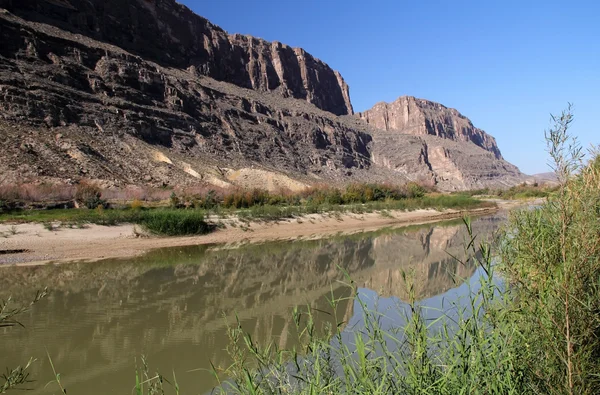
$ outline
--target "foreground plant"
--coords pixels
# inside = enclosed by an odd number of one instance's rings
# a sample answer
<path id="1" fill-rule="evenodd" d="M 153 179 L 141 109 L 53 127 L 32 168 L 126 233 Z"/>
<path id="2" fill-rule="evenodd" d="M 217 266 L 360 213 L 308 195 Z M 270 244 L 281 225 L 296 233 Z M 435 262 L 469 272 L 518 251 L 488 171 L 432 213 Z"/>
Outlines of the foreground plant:
<path id="1" fill-rule="evenodd" d="M 527 370 L 533 392 L 549 394 L 600 394 L 600 155 L 592 153 L 594 159 L 585 166 L 580 145 L 567 134 L 573 117 L 570 107 L 558 117 L 553 117 L 554 125 L 546 134 L 549 149 L 560 184 L 558 191 L 538 210 L 522 210 L 514 213 L 511 217 L 502 251 L 503 270 L 513 287 L 516 323 L 527 343 L 528 352 L 524 356 L 523 365 Z"/>
<path id="2" fill-rule="evenodd" d="M 0 302 L 0 328 L 4 328 L 18 326 L 22 326 L 17 317 L 31 308 L 35 304 L 47 295 L 47 290 L 42 291 L 37 293 L 32 301 L 27 306 L 13 307 L 10 297 L 8 300 Z M 15 368 L 6 368 L 6 372 L 0 376 L 0 393 L 4 393 L 12 389 L 18 389 L 23 385 L 30 382 L 28 370 L 34 360 L 30 359 L 24 366 L 19 366 Z"/>

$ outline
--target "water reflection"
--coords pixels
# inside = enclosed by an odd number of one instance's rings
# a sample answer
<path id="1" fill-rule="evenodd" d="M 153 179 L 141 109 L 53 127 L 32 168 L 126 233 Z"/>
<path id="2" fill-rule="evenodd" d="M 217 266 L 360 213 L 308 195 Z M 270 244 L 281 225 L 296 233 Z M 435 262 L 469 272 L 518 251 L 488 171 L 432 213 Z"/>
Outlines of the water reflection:
<path id="1" fill-rule="evenodd" d="M 462 266 L 448 255 L 461 256 L 466 235 L 463 224 L 454 222 L 430 226 L 385 230 L 311 241 L 275 242 L 231 248 L 216 246 L 200 246 L 159 250 L 135 259 L 36 267 L 17 267 L 1 268 L 0 297 L 11 295 L 19 302 L 29 298 L 45 285 L 52 291 L 50 296 L 32 309 L 22 320 L 27 329 L 0 329 L 0 367 L 18 365 L 32 356 L 38 358 L 31 373 L 38 381 L 30 386 L 33 394 L 57 393 L 53 387 L 43 388 L 52 375 L 45 357 L 47 349 L 62 376 L 69 393 L 102 394 L 127 392 L 134 384 L 135 358 L 145 354 L 152 365 L 166 373 L 176 371 L 181 387 L 202 393 L 214 385 L 210 374 L 199 369 L 209 369 L 209 361 L 222 366 L 227 365 L 227 326 L 235 322 L 237 314 L 244 328 L 259 342 L 276 341 L 280 347 L 293 347 L 291 310 L 295 305 L 310 304 L 319 310 L 330 311 L 327 298 L 346 298 L 351 291 L 340 282 L 344 280 L 343 268 L 366 292 L 403 299 L 406 295 L 402 271 L 414 271 L 417 298 L 423 299 L 442 294 L 456 287 L 456 281 L 473 275 L 476 267 Z M 487 217 L 474 221 L 473 228 L 482 237 L 491 233 L 502 219 L 498 217 Z M 357 319 L 353 300 L 346 300 L 339 304 L 336 314 L 346 322 Z M 319 314 L 320 325 L 335 324 L 329 315 Z"/>

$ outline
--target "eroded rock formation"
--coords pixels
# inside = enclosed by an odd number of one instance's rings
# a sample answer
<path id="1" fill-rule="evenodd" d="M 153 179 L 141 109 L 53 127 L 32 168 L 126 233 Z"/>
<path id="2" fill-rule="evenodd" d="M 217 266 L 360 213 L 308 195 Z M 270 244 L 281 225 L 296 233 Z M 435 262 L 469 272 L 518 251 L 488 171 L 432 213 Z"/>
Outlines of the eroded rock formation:
<path id="1" fill-rule="evenodd" d="M 225 188 L 232 185 L 299 188 L 310 183 L 345 183 L 353 181 L 404 183 L 415 180 L 433 185 L 442 190 L 511 186 L 523 179 L 518 169 L 503 160 L 493 138 L 475 127 L 455 110 L 411 97 L 353 116 L 348 88 L 341 75 L 303 50 L 242 35 L 231 35 L 172 0 L 0 0 L 0 145 L 0 173 L 7 182 L 31 180 L 76 182 L 80 178 L 96 179 L 108 187 L 135 184 L 152 185 L 206 183 Z"/>
<path id="2" fill-rule="evenodd" d="M 42 0 L 0 0 L 0 6 L 14 14 L 28 20 L 50 24 L 63 30 L 115 45 L 133 54 L 164 66 L 191 70 L 195 73 L 258 91 L 273 91 L 283 96 L 303 99 L 319 108 L 337 115 L 352 114 L 348 86 L 339 73 L 334 71 L 326 64 L 299 48 L 293 48 L 277 42 L 271 43 L 261 39 L 237 34 L 232 35 L 173 0 L 62 0 L 58 1 Z M 41 51 L 44 56 L 44 48 L 36 48 L 34 42 L 32 50 Z"/>
<path id="3" fill-rule="evenodd" d="M 369 110 L 358 114 L 360 118 L 376 128 L 385 132 L 394 131 L 400 133 L 420 136 L 430 135 L 461 142 L 470 142 L 494 154 L 496 159 L 502 159 L 502 156 L 494 138 L 483 131 L 473 126 L 472 122 L 456 110 L 434 102 L 409 96 L 404 96 L 391 103 L 380 102 Z"/>

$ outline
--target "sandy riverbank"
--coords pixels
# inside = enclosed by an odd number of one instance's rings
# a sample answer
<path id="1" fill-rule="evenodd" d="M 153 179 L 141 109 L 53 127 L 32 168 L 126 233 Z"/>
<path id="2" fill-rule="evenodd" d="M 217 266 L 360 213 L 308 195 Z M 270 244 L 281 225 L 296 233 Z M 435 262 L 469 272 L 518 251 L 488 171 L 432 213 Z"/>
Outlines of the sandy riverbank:
<path id="1" fill-rule="evenodd" d="M 109 258 L 128 257 L 142 254 L 150 249 L 177 246 L 223 243 L 259 242 L 273 240 L 290 240 L 298 238 L 316 238 L 341 233 L 371 230 L 383 227 L 433 222 L 448 219 L 459 218 L 467 214 L 474 215 L 484 215 L 516 206 L 515 202 L 497 202 L 500 207 L 478 209 L 466 211 L 446 210 L 442 212 L 433 210 L 399 211 L 391 211 L 384 215 L 378 212 L 362 214 L 322 215 L 311 215 L 300 218 L 271 222 L 253 222 L 242 226 L 230 224 L 208 235 L 185 237 L 172 237 L 140 236 L 134 225 L 123 225 L 111 227 L 91 225 L 83 229 L 60 228 L 49 231 L 40 224 L 0 224 L 0 234 L 4 235 L 0 240 L 0 265 L 13 264 L 26 265 L 44 264 L 50 262 L 63 262 L 75 260 L 95 260 Z"/>

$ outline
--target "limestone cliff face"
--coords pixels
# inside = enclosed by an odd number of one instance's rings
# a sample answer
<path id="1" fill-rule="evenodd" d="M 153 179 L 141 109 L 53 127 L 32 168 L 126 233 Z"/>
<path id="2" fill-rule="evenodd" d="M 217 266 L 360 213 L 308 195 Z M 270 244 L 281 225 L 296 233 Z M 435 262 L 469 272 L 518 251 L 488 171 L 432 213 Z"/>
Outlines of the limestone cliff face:
<path id="1" fill-rule="evenodd" d="M 404 134 L 419 135 L 431 135 L 460 142 L 470 142 L 494 154 L 497 159 L 503 159 L 494 138 L 482 130 L 475 127 L 470 120 L 456 110 L 434 102 L 409 96 L 404 96 L 391 103 L 379 103 L 369 110 L 358 114 L 359 117 L 376 128 L 385 131 L 396 131 Z"/>
<path id="2" fill-rule="evenodd" d="M 113 44 L 160 65 L 192 70 L 196 73 L 243 87 L 260 91 L 274 91 L 285 97 L 291 97 L 305 100 L 323 110 L 339 115 L 353 114 L 349 96 L 349 88 L 341 76 L 327 65 L 299 48 L 292 48 L 283 44 L 236 34 L 231 35 L 174 0 L 0 0 L 0 7 L 25 19 L 53 25 L 61 29 Z"/>

